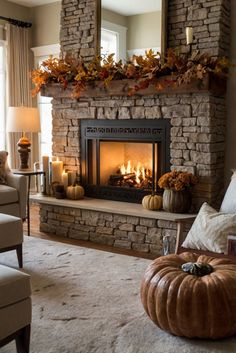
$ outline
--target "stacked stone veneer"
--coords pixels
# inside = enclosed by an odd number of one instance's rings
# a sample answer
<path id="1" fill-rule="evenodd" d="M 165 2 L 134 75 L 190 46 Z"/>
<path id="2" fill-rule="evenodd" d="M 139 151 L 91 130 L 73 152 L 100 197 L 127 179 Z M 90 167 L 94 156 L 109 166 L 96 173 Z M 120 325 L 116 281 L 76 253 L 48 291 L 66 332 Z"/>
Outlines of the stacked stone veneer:
<path id="1" fill-rule="evenodd" d="M 190 50 L 186 45 L 186 39 L 185 28 L 189 26 L 193 27 L 194 39 L 192 49 L 195 50 L 197 49 L 201 52 L 206 52 L 213 56 L 228 56 L 230 41 L 230 0 L 169 0 L 168 13 L 168 40 L 167 47 L 172 47 L 177 48 L 180 53 L 185 53 Z"/>
<path id="2" fill-rule="evenodd" d="M 193 206 L 196 211 L 204 200 L 217 207 L 223 190 L 226 116 L 224 96 L 215 96 L 211 93 L 159 95 L 135 97 L 108 96 L 103 98 L 81 97 L 78 101 L 70 97 L 71 91 L 61 92 L 56 86 L 44 93 L 53 96 L 53 154 L 59 156 L 64 163 L 66 169 L 77 171 L 79 180 L 80 174 L 80 119 L 147 119 L 157 119 L 161 118 L 170 119 L 171 125 L 171 168 L 187 170 L 198 175 L 201 181 L 193 190 Z M 176 232 L 176 225 L 172 222 L 134 217 L 105 213 L 41 204 L 41 230 L 69 237 L 88 240 L 148 252 L 162 253 L 162 240 L 164 235 L 169 235 L 174 239 Z M 228 54 L 229 40 L 229 14 L 230 4 L 229 0 L 169 0 L 168 13 L 168 47 L 175 47 L 181 52 L 185 52 L 185 29 L 187 25 L 194 27 L 194 42 L 193 49 L 207 50 L 211 55 L 215 56 Z M 96 51 L 96 23 L 97 9 L 94 0 L 62 0 L 61 43 L 63 51 L 73 50 L 88 61 Z"/>
<path id="3" fill-rule="evenodd" d="M 163 253 L 163 237 L 170 239 L 170 247 L 172 251 L 174 250 L 176 230 L 176 223 L 174 222 L 117 214 L 85 210 L 58 206 L 46 205 L 41 205 L 40 215 L 41 217 L 41 230 L 45 232 L 53 233 L 60 236 L 103 244 L 120 248 L 159 255 Z"/>
<path id="4" fill-rule="evenodd" d="M 172 168 L 186 170 L 199 176 L 200 181 L 194 190 L 193 204 L 195 211 L 205 200 L 213 205 L 217 205 L 223 188 L 224 170 L 225 126 L 225 98 L 214 96 L 210 94 L 187 94 L 185 95 L 158 95 L 138 97 L 121 97 L 91 98 L 82 98 L 78 101 L 70 98 L 54 98 L 53 103 L 53 154 L 59 156 L 64 163 L 66 169 L 77 171 L 79 178 L 80 172 L 80 123 L 81 119 L 116 119 L 120 120 L 127 119 L 170 119 L 171 125 L 170 147 L 171 163 Z"/>
<path id="5" fill-rule="evenodd" d="M 61 17 L 61 22 L 60 39 L 61 49 L 64 54 L 69 51 L 78 57 L 83 57 L 85 61 L 90 61 L 94 56 L 97 52 L 97 44 L 98 40 L 97 23 L 96 25 L 97 17 L 97 0 L 62 0 Z"/>

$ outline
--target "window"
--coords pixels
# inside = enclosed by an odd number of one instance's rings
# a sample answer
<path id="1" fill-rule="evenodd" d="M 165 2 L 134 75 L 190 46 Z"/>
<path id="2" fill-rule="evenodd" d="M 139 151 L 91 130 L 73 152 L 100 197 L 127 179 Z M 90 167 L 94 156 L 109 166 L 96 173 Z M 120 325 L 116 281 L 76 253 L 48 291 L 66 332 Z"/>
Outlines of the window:
<path id="1" fill-rule="evenodd" d="M 40 142 L 40 157 L 44 156 L 42 155 L 52 156 L 52 107 L 51 102 L 52 98 L 46 97 L 39 95 L 38 102 L 38 106 L 40 114 L 41 127 Z"/>
<path id="2" fill-rule="evenodd" d="M 121 59 L 121 60 L 126 61 L 127 57 L 126 48 L 126 36 L 127 28 L 105 20 L 102 20 L 101 31 L 101 54 L 105 54 L 106 55 L 114 53 L 114 60 L 117 61 Z"/>
<path id="3" fill-rule="evenodd" d="M 40 115 L 41 127 L 41 131 L 39 143 L 39 160 L 42 160 L 42 156 L 47 156 L 52 157 L 52 106 L 51 102 L 52 98 L 41 96 L 39 93 L 38 98 L 38 106 Z M 57 44 L 51 45 L 39 47 L 31 48 L 34 53 L 35 61 L 35 67 L 38 67 L 43 61 L 47 59 L 51 56 L 59 57 L 60 50 L 60 46 Z"/>
<path id="4" fill-rule="evenodd" d="M 114 56 L 114 60 L 117 61 L 118 59 L 118 33 L 108 30 L 105 29 L 101 29 L 101 54 L 106 56 L 113 53 L 115 54 Z"/>
<path id="5" fill-rule="evenodd" d="M 6 148 L 6 138 L 5 131 L 6 111 L 6 57 L 5 42 L 1 40 L 0 41 L 0 150 L 5 150 Z"/>
<path id="6" fill-rule="evenodd" d="M 52 107 L 51 102 L 52 98 L 48 97 L 41 96 L 40 92 L 38 95 L 38 105 L 40 116 L 41 128 L 40 139 L 39 144 L 40 142 L 40 149 L 39 153 L 40 155 L 40 161 L 44 155 L 51 157 L 52 155 Z M 40 66 L 42 62 L 48 58 L 47 56 L 43 57 L 40 57 L 36 58 L 36 66 Z"/>

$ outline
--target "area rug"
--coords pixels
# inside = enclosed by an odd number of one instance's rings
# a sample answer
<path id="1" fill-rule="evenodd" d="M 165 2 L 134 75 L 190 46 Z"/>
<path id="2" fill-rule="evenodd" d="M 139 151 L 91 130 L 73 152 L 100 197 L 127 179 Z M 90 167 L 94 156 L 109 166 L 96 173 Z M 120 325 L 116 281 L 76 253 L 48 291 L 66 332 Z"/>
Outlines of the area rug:
<path id="1" fill-rule="evenodd" d="M 145 314 L 139 296 L 140 280 L 150 260 L 121 255 L 29 237 L 25 237 L 24 248 L 24 271 L 31 275 L 32 287 L 33 312 L 31 346 L 30 353 L 176 353 L 223 353 L 221 352 L 236 353 L 236 338 L 232 338 L 214 342 L 206 340 L 190 340 L 173 336 L 157 328 Z M 0 253 L 0 263 L 17 268 L 17 264 L 15 252 Z M 16 353 L 14 342 L 0 349 L 1 353 Z"/>

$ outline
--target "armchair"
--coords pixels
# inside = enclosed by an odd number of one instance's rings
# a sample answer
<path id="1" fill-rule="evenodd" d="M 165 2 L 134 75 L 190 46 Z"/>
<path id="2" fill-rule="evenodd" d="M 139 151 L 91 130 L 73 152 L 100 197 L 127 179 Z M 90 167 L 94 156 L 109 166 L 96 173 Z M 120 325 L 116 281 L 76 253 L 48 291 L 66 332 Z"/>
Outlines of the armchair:
<path id="1" fill-rule="evenodd" d="M 15 340 L 17 353 L 29 353 L 30 341 L 31 311 L 32 313 L 31 294 L 31 289 L 30 276 L 27 274 L 17 270 L 10 268 L 6 266 L 0 265 L 0 323 L 1 321 L 0 330 L 0 348 L 12 341 Z"/>
<path id="2" fill-rule="evenodd" d="M 0 184 L 0 213 L 3 213 L 18 217 L 22 219 L 26 218 L 27 191 L 27 177 L 20 175 L 15 175 L 9 172 L 6 177 L 7 184 Z"/>

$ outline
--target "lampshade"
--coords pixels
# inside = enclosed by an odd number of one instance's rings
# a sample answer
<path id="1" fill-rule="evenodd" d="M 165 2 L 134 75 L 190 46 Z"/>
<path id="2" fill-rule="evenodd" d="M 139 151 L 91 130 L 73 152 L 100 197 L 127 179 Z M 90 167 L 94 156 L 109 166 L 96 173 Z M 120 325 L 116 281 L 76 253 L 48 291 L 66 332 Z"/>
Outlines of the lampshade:
<path id="1" fill-rule="evenodd" d="M 7 122 L 6 131 L 9 132 L 39 132 L 41 131 L 40 124 L 40 119 L 38 109 L 36 108 L 20 106 L 21 107 L 9 107 L 7 118 Z"/>

